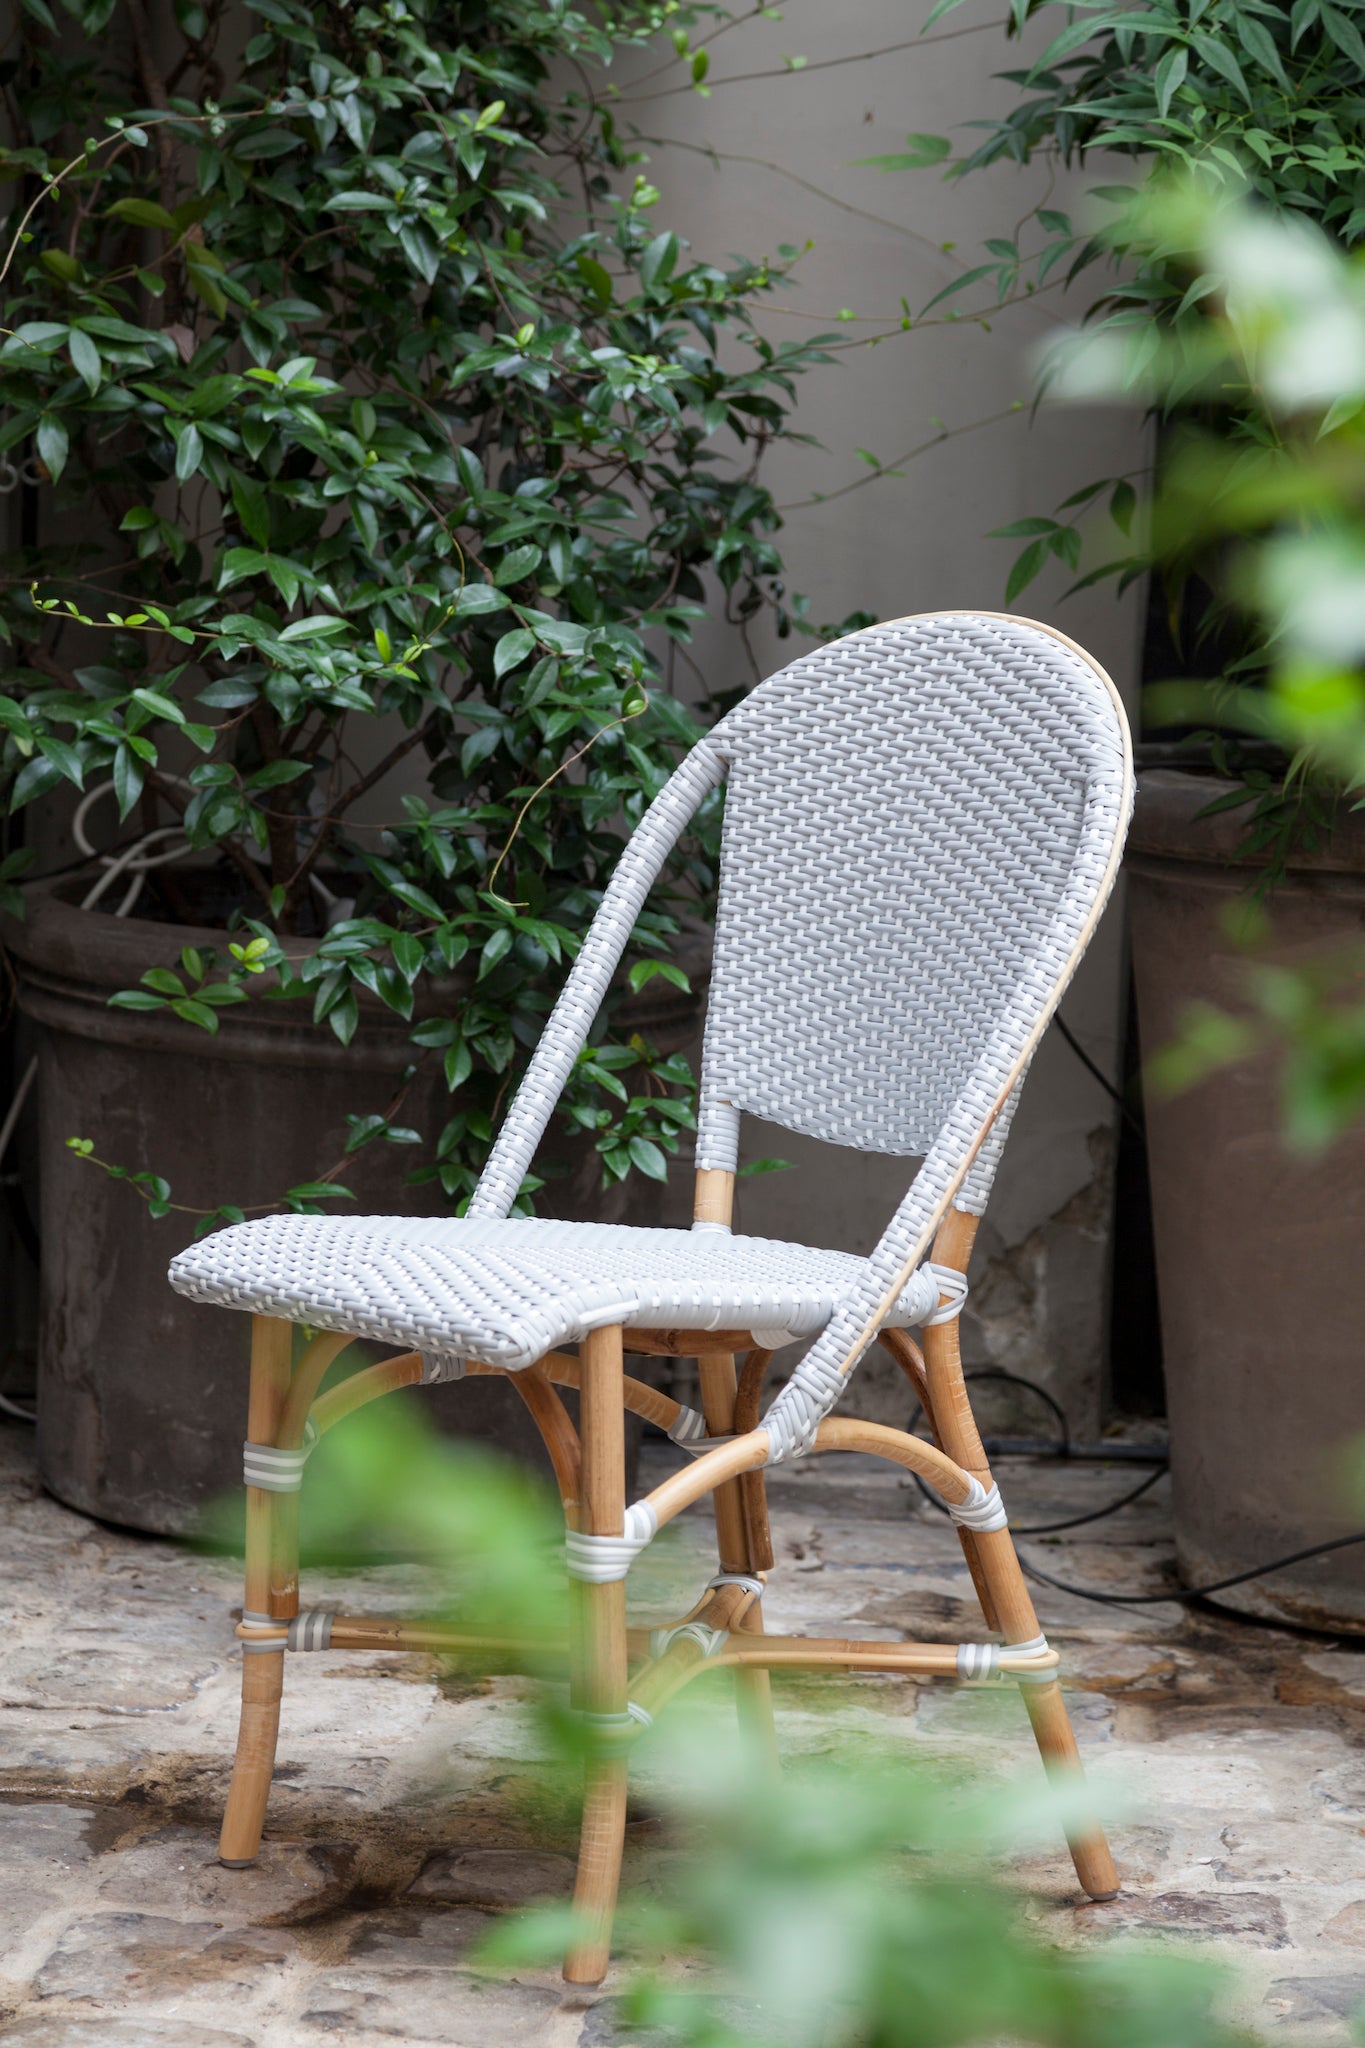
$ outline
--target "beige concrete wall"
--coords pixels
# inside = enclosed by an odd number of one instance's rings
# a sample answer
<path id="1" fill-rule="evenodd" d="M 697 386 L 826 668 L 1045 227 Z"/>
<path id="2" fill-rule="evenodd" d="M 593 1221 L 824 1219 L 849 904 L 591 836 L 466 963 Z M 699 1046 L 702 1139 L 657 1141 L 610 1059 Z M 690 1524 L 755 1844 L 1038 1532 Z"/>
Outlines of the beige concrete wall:
<path id="1" fill-rule="evenodd" d="M 951 39 L 905 48 L 929 7 L 868 0 L 822 8 L 797 0 L 778 23 L 751 17 L 712 42 L 709 99 L 685 89 L 681 66 L 659 75 L 657 58 L 620 74 L 620 120 L 647 138 L 660 219 L 713 261 L 811 242 L 794 279 L 776 292 L 762 324 L 775 339 L 834 331 L 842 344 L 835 363 L 801 380 L 799 425 L 823 445 L 774 449 L 765 470 L 787 522 L 781 538 L 791 589 L 809 594 L 813 619 L 836 620 L 861 607 L 884 617 L 951 606 L 1000 607 L 1016 543 L 986 540 L 987 531 L 1029 513 L 1050 513 L 1073 488 L 1143 460 L 1131 415 L 1009 412 L 1031 396 L 1034 354 L 1063 318 L 1079 316 L 1089 292 L 1065 306 L 1059 291 L 999 312 L 989 323 L 930 323 L 866 347 L 849 345 L 898 321 L 902 296 L 914 312 L 979 255 L 984 236 L 1006 234 L 1045 188 L 1044 172 L 1005 166 L 947 185 L 935 171 L 882 175 L 853 160 L 902 149 L 907 131 L 940 131 L 1014 103 L 1014 90 L 990 76 L 1019 60 L 997 29 L 998 6 L 972 3 L 940 24 Z M 1114 1135 L 1113 1105 L 1054 1031 L 1037 1058 L 984 1227 L 966 1338 L 974 1362 L 1007 1364 L 1048 1384 L 1064 1401 L 1078 1432 L 1094 1432 L 1102 1414 Z M 741 1194 L 745 1227 L 859 1249 L 870 1246 L 907 1184 L 904 1163 L 839 1154 L 770 1129 L 749 1131 L 750 1150 L 796 1160 L 799 1170 L 746 1183 Z M 1108 586 L 1062 603 L 1071 575 L 1052 571 L 1015 608 L 1058 626 L 1088 647 L 1130 694 L 1137 670 L 1137 597 L 1117 604 Z M 1111 1075 L 1119 1061 L 1123 964 L 1121 907 L 1114 906 L 1064 1006 L 1067 1023 Z M 694 656 L 714 687 L 740 681 L 746 664 L 735 634 L 721 625 L 701 632 Z M 896 1372 L 869 1359 L 852 1404 L 887 1421 L 904 1416 L 905 1395 Z M 759 634 L 755 652 L 764 671 L 800 649 Z M 862 446 L 903 475 L 876 478 L 854 452 Z M 939 420 L 953 435 L 900 465 L 892 460 L 936 437 Z M 1032 1403 L 1016 1419 L 1038 1428 L 1046 1419 Z M 907 991 L 906 1034 L 916 1030 L 913 991 Z M 801 71 L 784 71 L 785 56 L 808 59 Z M 1065 179 L 1048 203 L 1067 205 Z M 1001 412 L 998 424 L 962 431 Z"/>

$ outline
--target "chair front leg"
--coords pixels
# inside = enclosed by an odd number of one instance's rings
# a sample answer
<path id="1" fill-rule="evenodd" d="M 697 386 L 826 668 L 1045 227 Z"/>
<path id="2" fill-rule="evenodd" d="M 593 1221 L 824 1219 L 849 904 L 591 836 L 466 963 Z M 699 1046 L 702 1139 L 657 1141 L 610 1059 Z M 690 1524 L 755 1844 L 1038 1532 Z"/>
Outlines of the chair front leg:
<path id="1" fill-rule="evenodd" d="M 591 1985 L 605 1977 L 623 1853 L 628 1766 L 624 1754 L 611 1752 L 610 1727 L 604 1717 L 624 1717 L 627 1703 L 628 1663 L 625 1580 L 597 1584 L 576 1582 L 572 1585 L 576 1665 L 583 1704 L 596 1731 L 587 1764 L 574 1907 L 579 1926 L 562 1974 L 569 1983 Z M 625 1525 L 625 1458 L 622 1331 L 617 1326 L 589 1334 L 580 1348 L 581 1528 L 588 1534 L 621 1536 Z"/>
<path id="2" fill-rule="evenodd" d="M 259 1851 L 276 1752 L 285 1654 L 283 1642 L 267 1650 L 243 1643 L 241 1712 L 235 1759 L 219 1844 L 220 1861 L 234 1868 L 251 1864 Z M 244 1616 L 264 1620 L 287 1619 L 297 1612 L 297 1497 L 246 1487 Z M 293 1326 L 279 1318 L 253 1317 L 248 1435 L 252 1443 L 274 1445 L 290 1383 Z"/>
<path id="3" fill-rule="evenodd" d="M 956 1320 L 924 1328 L 924 1355 L 935 1430 L 946 1453 L 989 1488 L 993 1482 L 971 1407 L 962 1368 Z M 1033 1641 L 1042 1633 L 1008 1528 L 996 1530 L 975 1532 L 967 1560 L 984 1581 L 988 1597 L 983 1602 L 989 1626 L 999 1627 L 1009 1645 Z M 1044 1765 L 1052 1781 L 1074 1785 L 1085 1776 L 1060 1685 L 1054 1679 L 1045 1683 L 1025 1682 L 1021 1690 Z M 1096 1821 L 1072 1822 L 1067 1823 L 1068 1843 L 1080 1885 L 1093 1899 L 1109 1899 L 1119 1891 L 1119 1879 L 1104 1833 Z M 966 1271 L 978 1223 L 976 1216 L 951 1209 L 937 1236 L 933 1259 L 958 1271 Z"/>

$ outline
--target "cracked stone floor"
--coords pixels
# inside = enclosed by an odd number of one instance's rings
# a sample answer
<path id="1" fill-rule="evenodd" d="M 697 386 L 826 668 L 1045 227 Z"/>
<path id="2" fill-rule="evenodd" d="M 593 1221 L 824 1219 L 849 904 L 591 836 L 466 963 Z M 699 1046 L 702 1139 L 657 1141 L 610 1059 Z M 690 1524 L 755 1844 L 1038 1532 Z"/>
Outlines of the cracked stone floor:
<path id="1" fill-rule="evenodd" d="M 549 1970 L 490 1985 L 466 1960 L 492 1915 L 526 1899 L 562 1894 L 572 1878 L 567 1834 L 532 1838 L 522 1795 L 535 1769 L 519 1682 L 502 1677 L 462 1683 L 425 1656 L 338 1653 L 291 1658 L 266 1849 L 253 1870 L 224 1871 L 213 1850 L 234 1735 L 238 1664 L 229 1616 L 239 1593 L 230 1566 L 86 1521 L 37 1490 L 28 1433 L 1 1426 L 0 1477 L 6 1620 L 0 1639 L 0 2037 L 15 2048 L 375 2048 L 397 2041 L 454 2048 L 583 2048 L 615 2038 L 590 1994 L 568 1994 Z M 1093 1943 L 1121 1934 L 1210 1947 L 1237 1971 L 1230 2012 L 1271 2042 L 1342 2043 L 1365 1984 L 1365 1642 L 1300 1634 L 1177 1604 L 1109 1610 L 1039 1587 L 1040 1616 L 1062 1653 L 1078 1735 L 1097 1788 L 1127 1813 L 1112 1830 L 1126 1889 L 1113 1905 L 1080 1909 L 1064 1853 L 1017 1855 L 1013 1869 L 1037 1924 L 1060 1942 Z M 779 1568 L 765 1607 L 774 1629 L 954 1639 L 974 1633 L 971 1592 L 952 1533 L 887 1466 L 827 1457 L 776 1474 L 771 1495 Z M 855 1680 L 838 1729 L 822 1709 L 819 1681 L 793 1678 L 778 1685 L 780 1736 L 787 1753 L 810 1755 L 848 1739 L 849 1718 L 880 1740 L 1000 1781 L 1037 1769 L 1026 1725 L 1013 1691 Z M 1027 1551 L 1079 1583 L 1151 1590 L 1170 1554 L 1165 1483 L 1113 1518 Z M 1007 1495 L 1020 1522 L 1081 1512 L 1128 1489 L 1133 1468 L 1018 1463 L 1008 1466 Z M 639 1591 L 658 1613 L 677 1612 L 709 1571 L 705 1524 L 696 1511 L 638 1567 Z M 667 1854 L 646 1788 L 642 1816 L 629 1826 L 628 1880 L 667 1883 Z M 350 1580 L 350 1609 L 402 1610 L 412 1576 L 390 1566 Z M 336 1598 L 341 1584 L 314 1578 L 305 1597 Z M 650 1471 L 677 1461 L 670 1447 L 649 1445 Z"/>

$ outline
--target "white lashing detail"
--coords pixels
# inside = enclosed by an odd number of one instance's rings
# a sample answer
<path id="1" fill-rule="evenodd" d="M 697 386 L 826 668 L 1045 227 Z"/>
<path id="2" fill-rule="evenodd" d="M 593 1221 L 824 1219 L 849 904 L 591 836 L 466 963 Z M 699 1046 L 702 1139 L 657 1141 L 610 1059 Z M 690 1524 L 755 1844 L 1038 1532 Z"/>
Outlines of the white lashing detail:
<path id="1" fill-rule="evenodd" d="M 1056 1662 L 1052 1661 L 1041 1669 L 1029 1669 L 1016 1664 L 1013 1660 L 1048 1656 L 1050 1647 L 1044 1633 L 1021 1643 L 1005 1645 L 1001 1658 L 1011 1660 L 1002 1664 L 1002 1677 L 1023 1684 L 1053 1683 L 1058 1677 Z"/>
<path id="2" fill-rule="evenodd" d="M 1055 1658 L 1041 1669 L 1030 1669 L 1018 1660 L 1050 1656 L 1046 1636 L 1040 1635 L 1025 1642 L 1001 1646 L 990 1644 L 963 1644 L 958 1646 L 956 1663 L 959 1677 L 965 1680 L 998 1680 L 1002 1682 L 1045 1683 L 1054 1681 L 1057 1675 Z"/>
<path id="3" fill-rule="evenodd" d="M 969 1287 L 966 1275 L 952 1268 L 930 1261 L 920 1271 L 931 1276 L 939 1288 L 940 1293 L 949 1296 L 947 1302 L 923 1318 L 923 1327 L 930 1327 L 946 1323 L 959 1317 L 969 1295 Z"/>
<path id="4" fill-rule="evenodd" d="M 761 1598 L 765 1590 L 764 1581 L 750 1574 L 721 1572 L 708 1581 L 708 1590 L 730 1585 L 738 1585 L 756 1598 Z"/>
<path id="5" fill-rule="evenodd" d="M 459 1354 L 423 1350 L 422 1355 L 422 1375 L 420 1384 L 427 1386 L 462 1380 L 466 1376 L 467 1360 Z"/>
<path id="6" fill-rule="evenodd" d="M 302 1448 L 286 1449 L 246 1441 L 243 1445 L 243 1483 L 265 1491 L 284 1493 L 298 1491 L 301 1486 L 304 1466 L 318 1440 L 317 1426 L 311 1420 L 306 1424 Z"/>
<path id="7" fill-rule="evenodd" d="M 581 1582 L 602 1584 L 624 1579 L 636 1557 L 657 1534 L 658 1524 L 654 1509 L 646 1502 L 638 1502 L 626 1509 L 624 1533 L 620 1535 L 596 1535 L 570 1530 L 564 1535 L 568 1575 Z"/>
<path id="8" fill-rule="evenodd" d="M 686 1639 L 696 1642 L 701 1648 L 706 1660 L 723 1651 L 728 1641 L 728 1631 L 712 1628 L 699 1621 L 690 1621 L 671 1627 L 653 1629 L 650 1634 L 650 1655 L 657 1660 L 662 1657 L 674 1641 Z"/>
<path id="9" fill-rule="evenodd" d="M 241 1638 L 242 1654 L 259 1654 L 282 1653 L 287 1647 L 284 1622 L 261 1613 L 244 1610 L 241 1619 L 241 1627 L 247 1629 L 274 1630 L 281 1632 L 264 1640 L 252 1640 L 248 1637 Z"/>
<path id="10" fill-rule="evenodd" d="M 957 1525 L 979 1533 L 987 1533 L 1006 1528 L 1008 1524 L 1008 1516 L 1004 1508 L 998 1487 L 994 1482 L 988 1490 L 972 1475 L 967 1475 L 970 1489 L 967 1500 L 959 1504 L 948 1503 L 948 1511 L 951 1518 Z"/>
<path id="11" fill-rule="evenodd" d="M 330 1648 L 332 1626 L 338 1610 L 318 1609 L 307 1609 L 302 1611 L 289 1623 L 288 1648 L 292 1651 L 323 1651 Z"/>
<path id="12" fill-rule="evenodd" d="M 679 1414 L 667 1432 L 668 1437 L 677 1445 L 683 1446 L 696 1442 L 706 1435 L 705 1417 L 698 1411 L 685 1405 L 680 1407 Z"/>
<path id="13" fill-rule="evenodd" d="M 991 1644 L 961 1644 L 957 1650 L 957 1669 L 959 1677 L 965 1680 L 990 1680 L 1000 1677 L 1000 1654 L 998 1646 Z"/>

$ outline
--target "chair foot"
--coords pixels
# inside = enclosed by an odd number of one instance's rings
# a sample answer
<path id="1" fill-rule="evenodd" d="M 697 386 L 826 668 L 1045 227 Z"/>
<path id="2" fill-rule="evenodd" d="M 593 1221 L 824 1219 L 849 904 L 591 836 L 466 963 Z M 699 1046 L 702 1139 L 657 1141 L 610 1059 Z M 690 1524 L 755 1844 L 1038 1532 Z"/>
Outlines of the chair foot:
<path id="1" fill-rule="evenodd" d="M 229 1867 L 245 1867 L 254 1861 L 259 1851 L 275 1760 L 283 1682 L 284 1653 L 249 1653 L 243 1655 L 242 1704 L 235 1759 L 219 1844 L 219 1861 Z"/>
<path id="2" fill-rule="evenodd" d="M 1077 1781 L 1084 1782 L 1084 1771 L 1060 1686 L 1055 1682 L 1044 1685 L 1024 1685 L 1021 1690 L 1047 1774 L 1054 1782 L 1074 1785 Z M 1096 1902 L 1114 1898 L 1120 1889 L 1119 1877 L 1104 1834 L 1097 1822 L 1068 1826 L 1068 1842 L 1080 1887 Z"/>
<path id="3" fill-rule="evenodd" d="M 563 1963 L 563 1978 L 570 1984 L 592 1986 L 603 1981 L 610 1960 L 610 1937 L 620 1879 L 627 1800 L 627 1763 L 623 1757 L 590 1762 L 588 1767 L 573 1907 L 582 1932 Z"/>

